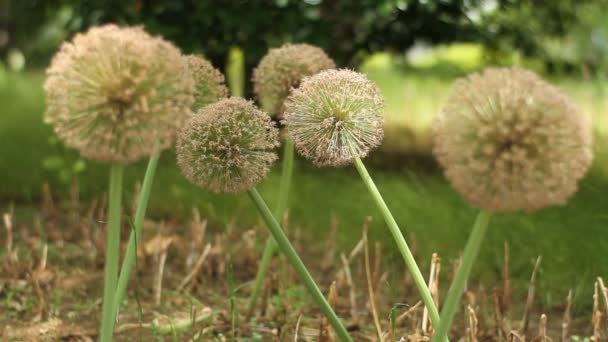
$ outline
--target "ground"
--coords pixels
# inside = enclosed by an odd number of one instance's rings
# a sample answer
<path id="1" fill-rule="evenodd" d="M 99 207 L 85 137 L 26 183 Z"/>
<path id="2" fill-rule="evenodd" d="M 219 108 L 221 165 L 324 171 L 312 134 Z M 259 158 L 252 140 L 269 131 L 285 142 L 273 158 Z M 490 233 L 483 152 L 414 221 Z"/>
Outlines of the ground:
<path id="1" fill-rule="evenodd" d="M 262 226 L 215 225 L 203 218 L 195 210 L 188 221 L 146 221 L 134 277 L 117 323 L 116 340 L 224 341 L 236 337 L 240 341 L 334 341 L 333 336 L 290 267 L 282 257 L 275 257 L 266 281 L 264 293 L 253 311 L 248 311 L 248 295 L 261 252 L 259 247 L 266 236 Z M 104 247 L 103 220 L 105 213 L 104 201 L 98 197 L 86 203 L 75 198 L 64 204 L 46 195 L 38 208 L 18 208 L 3 217 L 9 230 L 6 253 L 2 257 L 0 310 L 5 313 L 0 320 L 2 341 L 66 340 L 73 341 L 92 341 L 95 337 L 100 317 L 103 265 L 101 255 Z M 337 219 L 328 223 L 328 238 L 315 246 L 299 227 L 294 227 L 287 215 L 285 225 L 289 236 L 339 315 L 343 318 L 356 341 L 374 340 L 379 330 L 386 340 L 424 341 L 430 326 L 423 323 L 423 310 L 408 272 L 396 266 L 379 241 L 364 239 L 369 221 L 351 228 L 358 241 L 349 249 L 340 249 L 335 238 L 344 228 Z M 544 294 L 538 280 L 523 290 L 512 278 L 513 269 L 508 256 L 516 251 L 506 245 L 508 252 L 501 257 L 500 277 L 487 281 L 471 280 L 465 298 L 466 314 L 461 313 L 451 334 L 453 339 L 477 337 L 480 341 L 497 339 L 512 333 L 533 338 L 586 335 L 595 327 L 603 335 L 602 322 L 593 325 L 588 314 L 573 309 L 566 299 L 547 305 L 529 295 L 531 290 L 538 296 Z M 442 296 L 454 268 L 454 261 L 434 259 L 436 269 L 441 268 L 438 287 Z M 606 313 L 607 291 L 597 297 L 596 315 Z M 123 225 L 123 241 L 127 240 L 129 228 Z M 548 323 L 542 323 L 541 313 L 547 315 Z M 379 326 L 374 325 L 373 315 L 378 316 Z M 525 271 L 531 277 L 533 267 Z"/>

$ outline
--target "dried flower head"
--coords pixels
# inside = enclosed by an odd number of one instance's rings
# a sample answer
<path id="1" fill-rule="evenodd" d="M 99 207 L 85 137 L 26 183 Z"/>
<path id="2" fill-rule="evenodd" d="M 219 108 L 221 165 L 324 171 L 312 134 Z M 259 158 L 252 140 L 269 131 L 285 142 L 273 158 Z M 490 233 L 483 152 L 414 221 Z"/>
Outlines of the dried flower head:
<path id="1" fill-rule="evenodd" d="M 225 84 L 225 77 L 219 70 L 215 69 L 209 61 L 200 56 L 194 55 L 185 56 L 188 69 L 194 81 L 194 102 L 191 108 L 193 112 L 196 112 L 203 107 L 220 99 L 225 98 L 228 94 L 228 90 Z"/>
<path id="2" fill-rule="evenodd" d="M 128 163 L 151 154 L 155 141 L 159 140 L 164 149 L 173 143 L 176 128 L 186 119 L 193 100 L 193 81 L 186 73 L 185 63 L 178 49 L 168 42 L 158 37 L 152 37 L 139 27 L 119 27 L 112 24 L 93 28 L 83 34 L 77 34 L 72 41 L 63 43 L 47 71 L 47 79 L 44 86 L 47 96 L 47 109 L 45 121 L 54 126 L 55 131 L 68 147 L 76 148 L 86 157 L 99 161 L 117 163 Z"/>
<path id="3" fill-rule="evenodd" d="M 305 79 L 299 88 L 294 90 L 285 103 L 285 121 L 288 133 L 300 153 L 318 166 L 332 165 L 337 166 L 348 164 L 355 158 L 363 158 L 374 148 L 380 145 L 383 138 L 383 115 L 384 103 L 378 88 L 363 74 L 348 70 L 327 70 Z"/>
<path id="4" fill-rule="evenodd" d="M 564 94 L 529 71 L 515 68 L 490 68 L 457 81 L 453 93 L 433 123 L 434 151 L 448 178 L 455 188 L 475 206 L 497 212 L 522 210 L 531 211 L 555 204 L 563 204 L 577 189 L 577 184 L 590 166 L 592 158 L 590 121 Z"/>
<path id="5" fill-rule="evenodd" d="M 203 108 L 198 114 L 191 117 L 178 136 L 177 149 L 177 162 L 185 176 L 192 182 L 204 188 L 214 192 L 238 192 L 249 189 L 265 177 L 276 158 L 276 154 L 272 151 L 278 144 L 278 130 L 267 114 L 261 111 L 251 102 L 240 98 L 233 97 L 224 99 Z"/>
<path id="6" fill-rule="evenodd" d="M 283 114 L 283 104 L 291 89 L 297 87 L 304 77 L 311 76 L 323 70 L 336 68 L 333 60 L 327 56 L 323 50 L 317 47 L 306 44 L 286 44 L 278 48 L 270 49 L 268 53 L 262 59 L 253 72 L 254 91 L 263 108 L 275 114 Z"/>

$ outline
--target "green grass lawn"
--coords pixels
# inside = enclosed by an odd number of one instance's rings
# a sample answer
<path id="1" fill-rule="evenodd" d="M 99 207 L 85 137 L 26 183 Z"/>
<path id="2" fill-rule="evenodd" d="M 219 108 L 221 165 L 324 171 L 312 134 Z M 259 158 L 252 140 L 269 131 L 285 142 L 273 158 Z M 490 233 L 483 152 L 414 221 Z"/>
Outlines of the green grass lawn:
<path id="1" fill-rule="evenodd" d="M 588 307 L 591 303 L 593 279 L 598 276 L 608 276 L 608 213 L 605 208 L 608 186 L 605 129 L 606 102 L 601 95 L 601 86 L 559 79 L 558 84 L 572 94 L 595 119 L 596 141 L 596 163 L 580 190 L 565 207 L 551 208 L 532 214 L 505 214 L 494 217 L 476 269 L 477 278 L 484 280 L 489 290 L 499 281 L 504 241 L 511 245 L 513 278 L 516 282 L 516 293 L 523 300 L 534 257 L 543 255 L 538 294 L 545 305 L 562 303 L 569 289 L 575 290 L 577 307 Z M 415 236 L 418 254 L 424 270 L 432 252 L 438 252 L 444 259 L 444 276 L 448 273 L 448 261 L 457 257 L 466 240 L 476 212 L 462 200 L 433 165 L 429 152 L 428 129 L 431 119 L 449 90 L 452 79 L 418 72 L 412 73 L 381 60 L 363 68 L 380 86 L 387 99 L 387 136 L 385 146 L 371 157 L 371 173 L 402 228 L 408 235 Z M 67 198 L 70 184 L 75 180 L 79 182 L 83 200 L 98 196 L 106 190 L 108 167 L 80 159 L 75 152 L 65 150 L 53 136 L 51 129 L 43 124 L 44 99 L 42 87 L 43 75 L 39 71 L 22 74 L 0 74 L 0 209 L 5 210 L 9 205 L 28 206 L 38 203 L 43 183 L 48 182 L 57 197 Z M 297 159 L 290 205 L 292 226 L 300 227 L 307 238 L 322 241 L 333 214 L 339 221 L 339 244 L 344 248 L 351 248 L 361 235 L 361 226 L 366 216 L 373 216 L 372 237 L 382 241 L 387 251 L 386 263 L 401 268 L 400 256 L 393 249 L 392 240 L 354 168 L 314 168 L 306 161 Z M 191 185 L 180 175 L 172 152 L 166 152 L 161 161 L 150 204 L 149 217 L 186 219 L 194 206 L 198 206 L 204 216 L 210 218 L 216 230 L 233 220 L 244 227 L 260 222 L 246 195 L 213 195 Z M 260 185 L 260 189 L 270 204 L 274 202 L 281 169 L 277 163 L 269 178 Z M 135 182 L 143 176 L 146 164 L 143 160 L 127 170 L 127 198 L 132 196 Z"/>

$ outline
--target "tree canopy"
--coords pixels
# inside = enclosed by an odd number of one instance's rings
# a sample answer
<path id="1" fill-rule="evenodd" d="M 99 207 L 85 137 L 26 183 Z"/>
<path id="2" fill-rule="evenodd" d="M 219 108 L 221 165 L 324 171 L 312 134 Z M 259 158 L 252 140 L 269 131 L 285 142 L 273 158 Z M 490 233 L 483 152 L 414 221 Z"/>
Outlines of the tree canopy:
<path id="1" fill-rule="evenodd" d="M 90 26 L 109 22 L 144 25 L 149 32 L 161 35 L 174 42 L 186 52 L 199 52 L 205 54 L 217 67 L 223 68 L 230 48 L 237 46 L 244 50 L 246 66 L 249 71 L 269 49 L 287 42 L 306 42 L 320 46 L 342 66 L 356 65 L 365 55 L 377 51 L 404 52 L 417 41 L 435 44 L 459 41 L 476 42 L 499 54 L 516 52 L 536 58 L 549 65 L 585 65 L 593 69 L 605 65 L 608 53 L 608 24 L 602 14 L 608 10 L 608 0 L 574 0 L 538 1 L 516 0 L 234 0 L 211 1 L 179 0 L 168 1 L 154 0 L 9 0 L 0 4 L 0 54 L 4 54 L 12 47 L 20 48 L 35 63 L 45 64 L 61 40 Z M 9 38 L 3 43 L 2 35 Z"/>

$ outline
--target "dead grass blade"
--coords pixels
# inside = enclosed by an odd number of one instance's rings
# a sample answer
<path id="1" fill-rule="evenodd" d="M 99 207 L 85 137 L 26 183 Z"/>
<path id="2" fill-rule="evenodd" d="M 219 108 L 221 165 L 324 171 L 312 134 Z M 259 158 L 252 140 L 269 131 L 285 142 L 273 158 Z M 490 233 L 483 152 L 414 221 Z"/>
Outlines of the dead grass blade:
<path id="1" fill-rule="evenodd" d="M 604 315 L 601 310 L 599 302 L 600 302 L 599 297 L 600 288 L 599 281 L 596 281 L 594 285 L 593 305 L 592 322 L 592 328 L 593 334 L 590 340 L 596 342 L 602 341 L 602 323 Z"/>
<path id="2" fill-rule="evenodd" d="M 7 263 L 10 265 L 14 265 L 18 263 L 18 256 L 15 250 L 13 250 L 13 218 L 11 213 L 5 213 L 3 216 L 4 223 L 6 230 L 6 248 L 7 252 L 6 257 Z"/>
<path id="3" fill-rule="evenodd" d="M 364 252 L 364 257 L 365 271 L 367 280 L 369 299 L 371 309 L 375 328 L 378 339 L 379 342 L 383 342 L 383 335 L 382 330 L 379 319 L 376 303 L 370 264 L 369 255 L 368 230 L 370 219 L 369 217 L 364 224 L 363 230 Z"/>
<path id="4" fill-rule="evenodd" d="M 565 342 L 568 341 L 570 324 L 571 324 L 571 311 L 573 296 L 573 291 L 569 289 L 568 295 L 566 301 L 566 305 L 564 313 L 562 322 L 561 337 L 561 342 Z"/>
<path id="5" fill-rule="evenodd" d="M 319 331 L 319 342 L 335 342 L 335 337 L 327 319 L 328 318 L 323 317 L 321 321 L 321 325 Z M 334 281 L 330 286 L 328 296 L 328 302 L 334 311 L 336 308 L 338 296 L 336 282 Z"/>
<path id="6" fill-rule="evenodd" d="M 468 315 L 467 324 L 468 324 L 467 329 L 467 341 L 470 342 L 477 342 L 478 340 L 478 320 L 474 309 L 469 305 L 467 308 L 467 317 Z"/>
<path id="7" fill-rule="evenodd" d="M 160 255 L 158 262 L 158 267 L 155 279 L 154 296 L 156 305 L 160 305 L 161 301 L 162 289 L 162 284 L 167 255 L 167 250 L 163 250 Z"/>
<path id="8" fill-rule="evenodd" d="M 438 305 L 439 301 L 439 287 L 438 283 L 441 264 L 441 260 L 437 253 L 433 253 L 431 260 L 431 266 L 429 274 L 428 286 L 436 306 Z M 431 323 L 429 319 L 429 314 L 426 305 L 423 310 L 422 324 L 421 328 L 423 333 L 430 333 Z"/>
<path id="9" fill-rule="evenodd" d="M 542 313 L 540 317 L 539 324 L 538 336 L 532 339 L 531 342 L 552 342 L 551 338 L 547 336 L 547 318 L 546 314 Z"/>
<path id="10" fill-rule="evenodd" d="M 505 326 L 504 322 L 504 318 L 502 310 L 501 299 L 502 297 L 499 292 L 499 289 L 495 289 L 494 294 L 494 301 L 495 323 L 495 332 L 498 340 L 503 340 L 504 336 L 511 336 L 512 332 L 508 334 L 508 331 Z"/>
<path id="11" fill-rule="evenodd" d="M 299 341 L 298 340 L 299 329 L 302 317 L 302 314 L 300 314 L 296 322 L 295 328 L 294 337 L 293 341 L 295 342 Z"/>
<path id="12" fill-rule="evenodd" d="M 200 273 L 202 266 L 210 253 L 211 249 L 211 243 L 207 243 L 203 251 L 197 260 L 194 266 L 190 272 L 182 281 L 178 287 L 177 291 L 182 291 L 187 285 L 191 284 L 193 279 Z"/>
<path id="13" fill-rule="evenodd" d="M 341 253 L 340 257 L 342 262 L 344 275 L 345 275 L 346 283 L 348 287 L 349 291 L 349 298 L 351 318 L 356 325 L 358 321 L 358 310 L 356 298 L 356 289 L 353 282 L 352 275 L 350 269 L 350 265 L 344 253 Z"/>
<path id="14" fill-rule="evenodd" d="M 536 286 L 536 279 L 542 258 L 541 256 L 538 256 L 535 263 L 531 277 L 530 283 L 529 285 L 527 298 L 525 306 L 522 320 L 519 332 L 525 335 L 527 331 L 529 324 L 529 320 L 530 312 L 534 303 Z"/>

